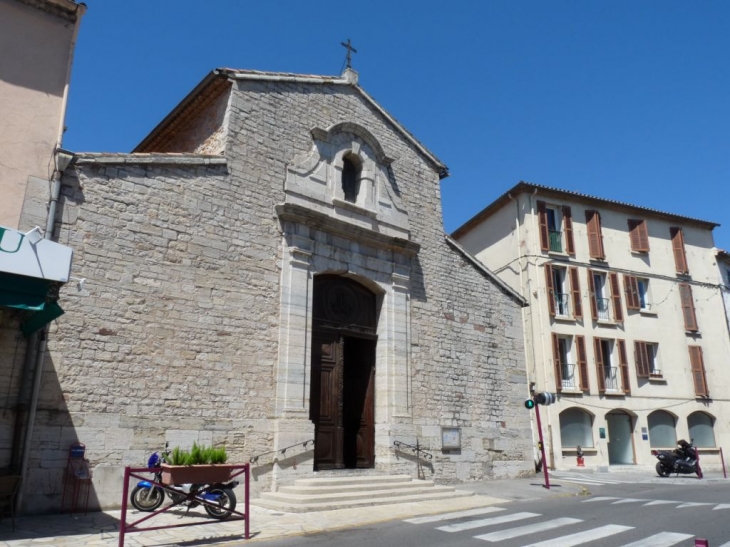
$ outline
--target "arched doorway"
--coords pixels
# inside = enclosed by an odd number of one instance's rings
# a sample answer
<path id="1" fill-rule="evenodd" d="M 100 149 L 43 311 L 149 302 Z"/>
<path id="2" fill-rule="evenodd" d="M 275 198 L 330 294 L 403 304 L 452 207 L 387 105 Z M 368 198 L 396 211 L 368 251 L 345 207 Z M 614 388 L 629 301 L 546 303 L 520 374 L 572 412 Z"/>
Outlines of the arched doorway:
<path id="1" fill-rule="evenodd" d="M 606 419 L 608 430 L 608 448 L 609 464 L 616 465 L 632 465 L 635 463 L 634 458 L 633 435 L 633 421 L 630 415 L 622 411 L 616 410 L 606 414 Z"/>
<path id="2" fill-rule="evenodd" d="M 315 426 L 314 470 L 374 467 L 374 400 L 376 332 L 376 295 L 352 279 L 334 275 L 321 275 L 314 278 L 310 410 L 310 417 Z"/>

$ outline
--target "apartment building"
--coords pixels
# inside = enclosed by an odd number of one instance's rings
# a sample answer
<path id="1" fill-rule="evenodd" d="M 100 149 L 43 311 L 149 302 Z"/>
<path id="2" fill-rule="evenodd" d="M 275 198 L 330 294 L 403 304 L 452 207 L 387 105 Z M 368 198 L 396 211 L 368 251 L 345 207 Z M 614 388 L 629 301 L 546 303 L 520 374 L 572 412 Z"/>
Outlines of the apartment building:
<path id="1" fill-rule="evenodd" d="M 528 382 L 537 390 L 559 393 L 557 404 L 543 408 L 543 432 L 550 466 L 559 469 L 574 468 L 579 446 L 588 467 L 656 464 L 651 450 L 675 447 L 677 439 L 692 439 L 701 450 L 702 466 L 708 468 L 720 466 L 720 448 L 730 442 L 728 397 L 730 378 L 725 372 L 730 343 L 723 299 L 727 257 L 714 248 L 713 229 L 719 224 L 568 191 L 520 182 L 453 233 L 456 240 L 531 303 L 523 311 Z"/>

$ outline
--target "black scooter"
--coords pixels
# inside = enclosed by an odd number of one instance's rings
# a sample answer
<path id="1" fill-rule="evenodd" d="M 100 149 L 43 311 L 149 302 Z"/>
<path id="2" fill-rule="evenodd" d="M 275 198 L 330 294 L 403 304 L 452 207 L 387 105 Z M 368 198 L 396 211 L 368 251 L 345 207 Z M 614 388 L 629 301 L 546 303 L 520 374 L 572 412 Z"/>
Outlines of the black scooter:
<path id="1" fill-rule="evenodd" d="M 698 478 L 702 478 L 703 474 L 696 457 L 696 453 L 695 448 L 688 444 L 688 452 L 695 455 L 693 458 L 682 452 L 676 449 L 672 451 L 651 451 L 659 460 L 656 465 L 656 470 L 659 476 L 666 477 L 673 473 L 680 474 L 696 474 Z"/>

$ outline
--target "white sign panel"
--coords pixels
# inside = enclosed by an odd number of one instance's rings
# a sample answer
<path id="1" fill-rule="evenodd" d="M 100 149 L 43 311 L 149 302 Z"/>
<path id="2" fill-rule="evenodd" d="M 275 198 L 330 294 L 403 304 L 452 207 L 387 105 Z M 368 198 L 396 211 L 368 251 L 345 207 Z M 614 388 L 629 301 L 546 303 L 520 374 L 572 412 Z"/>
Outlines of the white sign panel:
<path id="1" fill-rule="evenodd" d="M 73 253 L 71 248 L 40 237 L 39 231 L 24 233 L 0 225 L 0 272 L 45 279 L 53 281 L 67 282 L 69 280 Z"/>

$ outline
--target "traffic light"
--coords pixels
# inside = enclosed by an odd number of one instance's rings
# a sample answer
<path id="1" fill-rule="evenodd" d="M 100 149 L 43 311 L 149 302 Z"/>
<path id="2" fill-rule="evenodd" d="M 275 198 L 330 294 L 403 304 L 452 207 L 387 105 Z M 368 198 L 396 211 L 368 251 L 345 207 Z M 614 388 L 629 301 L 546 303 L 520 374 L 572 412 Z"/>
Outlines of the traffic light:
<path id="1" fill-rule="evenodd" d="M 556 395 L 554 393 L 546 392 L 539 392 L 534 395 L 534 402 L 537 404 L 544 405 L 546 406 L 555 403 L 557 399 Z"/>
<path id="2" fill-rule="evenodd" d="M 533 409 L 535 405 L 535 401 L 532 399 L 527 399 L 524 403 L 525 408 L 529 410 Z"/>

